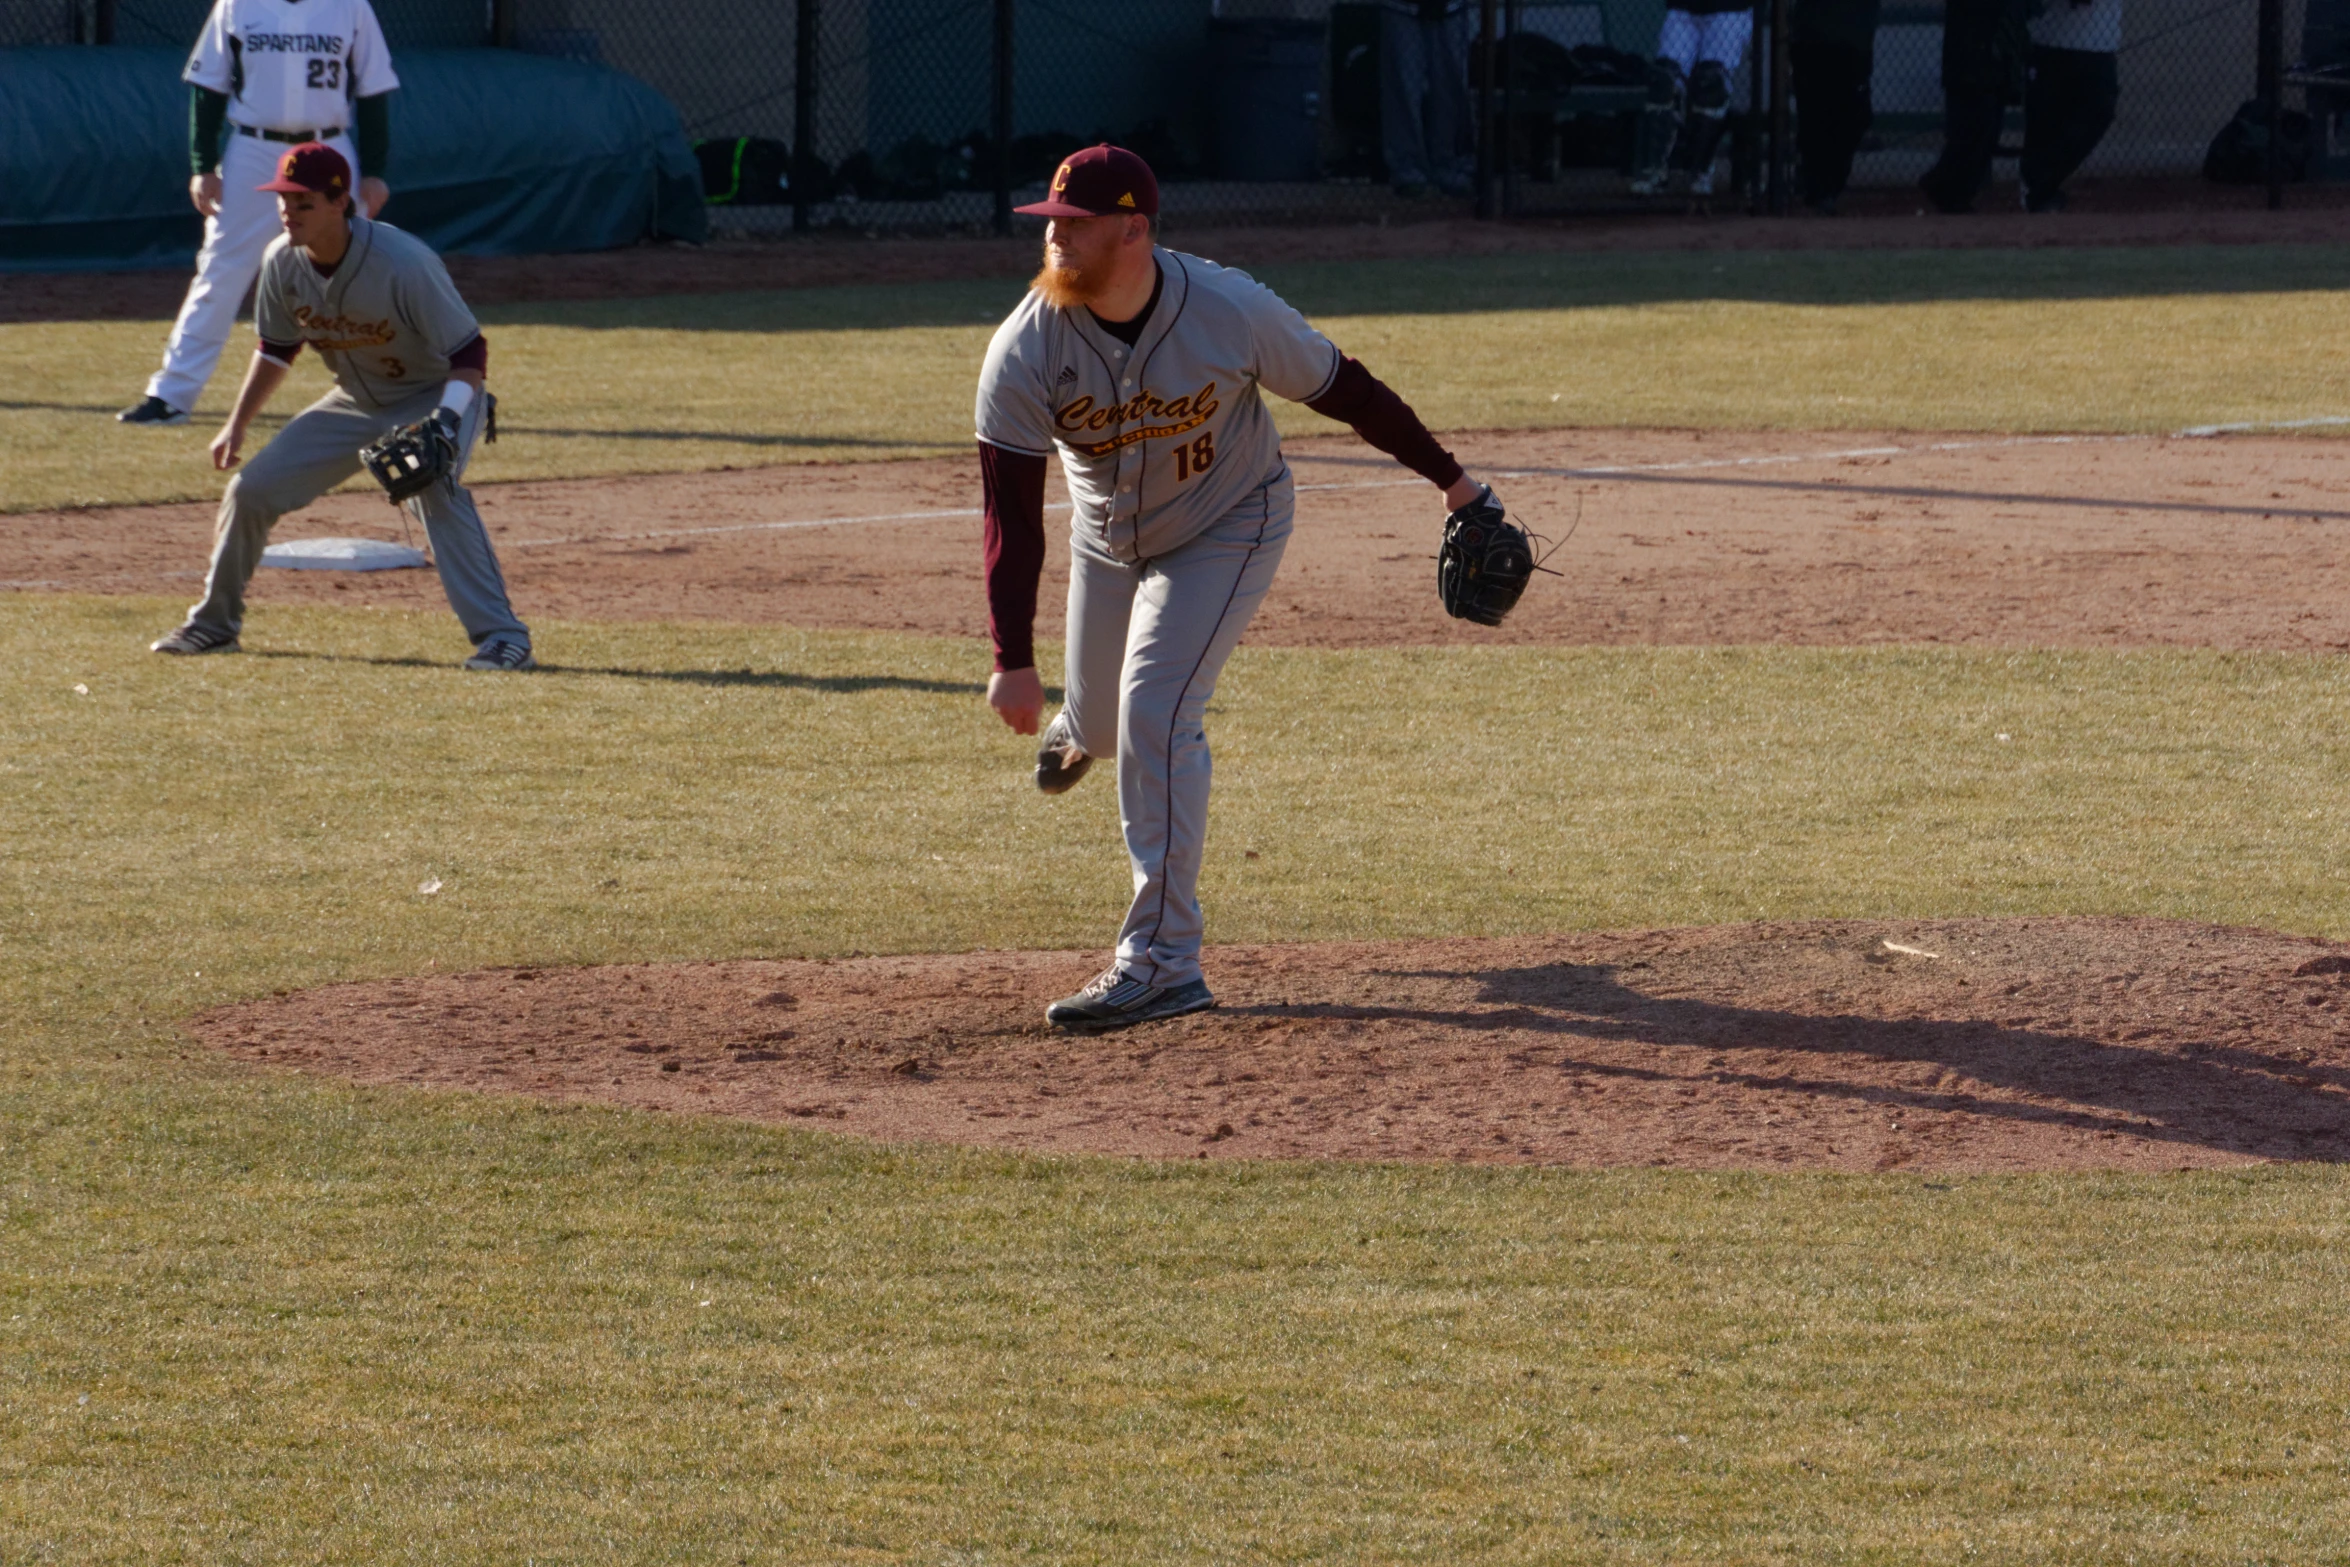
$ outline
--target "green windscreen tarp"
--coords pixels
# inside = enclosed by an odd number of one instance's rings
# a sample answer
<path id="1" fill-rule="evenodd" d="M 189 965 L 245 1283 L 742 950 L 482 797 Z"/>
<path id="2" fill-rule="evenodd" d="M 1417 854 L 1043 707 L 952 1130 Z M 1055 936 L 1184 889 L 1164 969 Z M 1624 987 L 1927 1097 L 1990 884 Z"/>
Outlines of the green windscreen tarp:
<path id="1" fill-rule="evenodd" d="M 708 235 L 696 163 L 675 109 L 650 86 L 602 66 L 487 48 L 399 51 L 393 60 L 403 85 L 390 99 L 391 151 L 384 175 L 394 194 L 382 217 L 447 252 L 514 254 L 606 249 L 657 236 L 700 242 Z M 0 51 L 0 270 L 50 270 L 168 265 L 192 262 L 202 224 L 187 200 L 189 90 L 180 79 L 185 50 L 120 47 L 51 47 Z"/>

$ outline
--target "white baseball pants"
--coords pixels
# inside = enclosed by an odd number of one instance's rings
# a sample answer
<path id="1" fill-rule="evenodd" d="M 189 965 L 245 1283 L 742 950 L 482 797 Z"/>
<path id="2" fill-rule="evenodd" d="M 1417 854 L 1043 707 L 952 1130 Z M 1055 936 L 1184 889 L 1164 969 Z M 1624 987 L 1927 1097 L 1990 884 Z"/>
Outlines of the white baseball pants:
<path id="1" fill-rule="evenodd" d="M 1661 25 L 1657 53 L 1658 57 L 1673 60 L 1687 76 L 1699 61 L 1714 60 L 1728 71 L 1737 70 L 1753 33 L 1753 12 L 1745 10 L 1700 15 L 1669 8 Z"/>
<path id="2" fill-rule="evenodd" d="M 146 392 L 183 411 L 193 411 L 231 336 L 240 307 L 257 278 L 263 251 L 282 231 L 276 196 L 254 188 L 272 179 L 287 145 L 241 134 L 232 126 L 224 128 L 220 168 L 222 192 L 220 211 L 206 221 L 204 241 L 197 258 L 196 271 L 166 344 L 162 365 L 149 382 Z M 329 141 L 356 170 L 356 152 L 347 134 Z"/>
<path id="3" fill-rule="evenodd" d="M 1115 756 L 1122 827 L 1135 890 L 1117 945 L 1118 964 L 1149 984 L 1172 987 L 1199 979 L 1203 924 L 1197 889 L 1207 828 L 1211 765 L 1203 717 L 1219 676 L 1273 580 L 1294 521 L 1293 483 L 1285 465 L 1280 474 L 1195 538 L 1165 556 L 1135 564 L 1112 559 L 1083 537 L 1073 544 L 1067 626 L 1065 715 L 1077 744 L 1089 757 Z"/>

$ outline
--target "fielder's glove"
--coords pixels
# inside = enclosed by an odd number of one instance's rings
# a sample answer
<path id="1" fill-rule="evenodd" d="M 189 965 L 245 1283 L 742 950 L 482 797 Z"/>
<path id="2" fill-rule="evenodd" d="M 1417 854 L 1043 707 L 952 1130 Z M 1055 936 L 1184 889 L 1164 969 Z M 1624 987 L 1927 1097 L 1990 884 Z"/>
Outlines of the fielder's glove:
<path id="1" fill-rule="evenodd" d="M 396 506 L 425 491 L 456 472 L 458 420 L 444 408 L 424 419 L 393 432 L 361 450 L 360 457 L 368 470 Z"/>
<path id="2" fill-rule="evenodd" d="M 1499 626 L 1520 598 L 1536 565 L 1528 533 L 1508 521 L 1503 508 L 1487 485 L 1477 499 L 1448 515 L 1439 554 L 1438 588 L 1442 605 L 1450 616 L 1488 626 Z"/>

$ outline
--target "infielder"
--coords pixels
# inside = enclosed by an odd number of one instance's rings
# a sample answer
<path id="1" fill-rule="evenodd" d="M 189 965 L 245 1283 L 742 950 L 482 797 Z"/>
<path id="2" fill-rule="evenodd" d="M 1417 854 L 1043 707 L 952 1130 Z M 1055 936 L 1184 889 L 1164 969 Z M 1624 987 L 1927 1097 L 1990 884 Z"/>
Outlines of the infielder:
<path id="1" fill-rule="evenodd" d="M 399 85 L 370 0 L 217 0 L 182 75 L 192 88 L 190 201 L 207 220 L 197 270 L 144 399 L 115 416 L 125 425 L 183 425 L 216 366 L 268 246 L 279 234 L 278 213 L 260 189 L 287 146 L 319 141 L 332 146 L 363 173 L 357 192 L 371 219 L 390 196 L 380 174 L 388 148 L 387 95 Z"/>
<path id="2" fill-rule="evenodd" d="M 1050 1005 L 1047 1020 L 1070 1029 L 1105 1030 L 1213 1006 L 1200 966 L 1203 922 L 1196 891 L 1207 821 L 1211 762 L 1202 720 L 1219 674 L 1269 587 L 1292 527 L 1293 480 L 1260 393 L 1270 390 L 1339 420 L 1437 486 L 1455 510 L 1490 499 L 1397 396 L 1249 275 L 1154 245 L 1158 194 L 1153 172 L 1132 152 L 1104 145 L 1078 152 L 1058 168 L 1049 199 L 1017 210 L 1049 218 L 1043 265 L 1026 297 L 994 334 L 979 380 L 976 421 L 985 496 L 985 570 L 996 665 L 986 699 L 1016 733 L 1037 734 L 1044 699 L 1031 637 L 1044 549 L 1042 514 L 1046 454 L 1058 452 L 1072 501 L 1072 565 L 1068 595 L 1065 704 L 1041 739 L 1036 779 L 1047 794 L 1070 788 L 1097 757 L 1116 755 L 1120 814 L 1135 889 L 1111 966 L 1078 993 Z"/>
<path id="3" fill-rule="evenodd" d="M 421 240 L 356 214 L 349 193 L 349 165 L 333 147 L 316 143 L 289 149 L 265 190 L 278 194 L 284 233 L 262 258 L 255 314 L 260 343 L 228 420 L 210 446 L 216 469 L 236 469 L 248 426 L 284 381 L 305 343 L 318 350 L 337 386 L 297 416 L 228 482 L 221 505 L 205 592 L 183 625 L 151 646 L 161 654 L 206 654 L 237 649 L 247 585 L 277 519 L 305 506 L 360 469 L 363 448 L 396 436 L 425 457 L 425 482 L 403 503 L 428 533 L 444 592 L 475 647 L 468 670 L 524 670 L 534 667 L 528 630 L 514 615 L 494 552 L 473 501 L 459 480 L 494 402 L 483 390 L 488 345 L 438 257 Z"/>

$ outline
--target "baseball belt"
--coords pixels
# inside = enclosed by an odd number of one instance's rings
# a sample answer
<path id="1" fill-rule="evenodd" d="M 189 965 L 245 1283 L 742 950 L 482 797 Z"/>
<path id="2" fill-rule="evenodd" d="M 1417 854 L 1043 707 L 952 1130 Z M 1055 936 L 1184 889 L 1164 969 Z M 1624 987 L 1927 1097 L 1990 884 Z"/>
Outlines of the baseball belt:
<path id="1" fill-rule="evenodd" d="M 259 128 L 231 121 L 230 128 L 242 135 L 290 145 L 296 145 L 316 141 L 322 142 L 342 134 L 344 127 L 340 126 L 290 131 Z"/>

